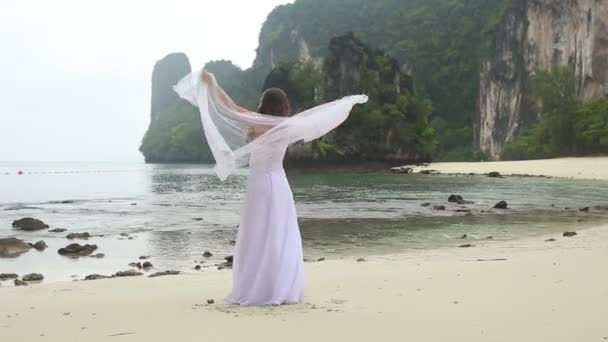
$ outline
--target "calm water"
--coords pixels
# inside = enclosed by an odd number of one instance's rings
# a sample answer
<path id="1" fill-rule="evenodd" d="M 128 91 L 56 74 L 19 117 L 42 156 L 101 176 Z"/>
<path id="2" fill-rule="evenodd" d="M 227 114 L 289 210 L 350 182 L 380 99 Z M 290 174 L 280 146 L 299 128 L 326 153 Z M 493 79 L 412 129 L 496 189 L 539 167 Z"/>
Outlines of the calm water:
<path id="1" fill-rule="evenodd" d="M 0 237 L 15 236 L 31 242 L 45 240 L 50 247 L 43 253 L 31 251 L 15 259 L 0 259 L 0 272 L 43 273 L 49 281 L 62 280 L 94 273 L 108 274 L 125 269 L 141 255 L 149 255 L 157 269 L 191 270 L 197 262 L 203 261 L 202 253 L 208 249 L 216 255 L 202 265 L 214 270 L 213 265 L 232 252 L 246 175 L 235 176 L 222 184 L 212 173 L 210 167 L 198 165 L 158 165 L 107 163 L 0 163 Z M 297 204 L 307 257 L 356 257 L 374 254 L 416 251 L 457 246 L 463 243 L 459 238 L 466 233 L 470 241 L 483 240 L 485 244 L 517 238 L 541 235 L 608 222 L 608 212 L 580 213 L 577 208 L 608 204 L 608 182 L 536 178 L 514 178 L 494 179 L 478 176 L 433 176 L 377 174 L 341 174 L 337 175 L 298 175 L 290 179 Z M 87 243 L 95 243 L 106 257 L 102 259 L 83 258 L 75 260 L 59 256 L 56 250 L 70 243 L 64 236 L 70 232 L 86 232 L 104 236 L 90 239 Z M 67 228 L 68 232 L 59 234 L 45 232 L 19 232 L 11 229 L 12 221 L 23 217 L 36 217 L 55 228 Z M 463 207 L 446 201 L 450 194 L 458 194 L 476 204 L 466 205 L 473 215 L 455 211 Z M 511 209 L 505 211 L 489 210 L 499 200 L 507 200 Z M 432 211 L 432 205 L 446 205 L 447 211 Z M 132 241 L 120 234 L 129 233 Z M 432 203 L 431 207 L 423 207 L 422 203 Z M 487 241 L 486 236 L 493 236 L 493 241 Z"/>

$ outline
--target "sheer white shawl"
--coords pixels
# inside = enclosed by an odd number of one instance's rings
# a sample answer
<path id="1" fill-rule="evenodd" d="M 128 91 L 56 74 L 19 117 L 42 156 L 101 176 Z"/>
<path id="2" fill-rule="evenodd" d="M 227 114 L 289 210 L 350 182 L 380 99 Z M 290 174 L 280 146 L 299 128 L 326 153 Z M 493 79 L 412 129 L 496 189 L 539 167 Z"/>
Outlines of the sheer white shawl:
<path id="1" fill-rule="evenodd" d="M 264 153 L 270 153 L 277 144 L 284 144 L 288 145 L 299 141 L 309 142 L 326 134 L 345 121 L 354 105 L 366 103 L 369 97 L 363 95 L 348 96 L 341 99 L 312 108 L 290 117 L 280 117 L 260 114 L 246 110 L 235 104 L 219 85 L 213 75 L 203 80 L 201 71 L 195 71 L 182 79 L 173 87 L 179 96 L 199 108 L 205 136 L 216 162 L 214 170 L 220 179 L 224 180 L 237 169 L 247 167 L 252 153 L 262 157 Z M 251 132 L 261 129 L 266 132 L 251 140 Z"/>

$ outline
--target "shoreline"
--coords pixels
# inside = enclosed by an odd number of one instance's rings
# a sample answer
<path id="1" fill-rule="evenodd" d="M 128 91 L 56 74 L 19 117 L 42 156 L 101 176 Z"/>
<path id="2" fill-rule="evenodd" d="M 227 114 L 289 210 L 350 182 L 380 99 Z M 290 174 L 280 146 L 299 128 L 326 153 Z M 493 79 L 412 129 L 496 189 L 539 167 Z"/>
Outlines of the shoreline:
<path id="1" fill-rule="evenodd" d="M 502 176 L 525 177 L 550 177 L 576 179 L 599 180 L 608 180 L 608 157 L 582 157 L 578 158 L 562 158 L 537 160 L 515 161 L 477 162 L 456 162 L 434 163 L 424 166 L 412 166 L 406 165 L 403 167 L 411 167 L 414 173 L 419 173 L 422 171 L 437 171 L 442 174 L 461 175 L 486 175 L 492 172 L 499 172 Z"/>
<path id="2" fill-rule="evenodd" d="M 227 305 L 221 300 L 230 291 L 231 273 L 220 272 L 151 278 L 135 278 L 57 283 L 19 288 L 0 288 L 3 309 L 0 318 L 0 332 L 9 340 L 28 341 L 43 337 L 48 341 L 80 340 L 105 341 L 112 336 L 127 341 L 158 341 L 168 338 L 233 341 L 251 337 L 251 331 L 261 333 L 271 342 L 288 338 L 298 341 L 367 341 L 380 338 L 386 341 L 416 340 L 523 341 L 600 341 L 608 337 L 605 319 L 608 315 L 608 276 L 598 272 L 598 266 L 608 263 L 608 224 L 580 231 L 579 235 L 571 238 L 551 236 L 558 241 L 546 242 L 541 238 L 478 245 L 472 248 L 460 248 L 415 254 L 402 254 L 368 257 L 366 261 L 336 260 L 306 264 L 309 287 L 303 304 L 282 307 L 244 308 Z M 212 298 L 216 304 L 206 304 Z"/>

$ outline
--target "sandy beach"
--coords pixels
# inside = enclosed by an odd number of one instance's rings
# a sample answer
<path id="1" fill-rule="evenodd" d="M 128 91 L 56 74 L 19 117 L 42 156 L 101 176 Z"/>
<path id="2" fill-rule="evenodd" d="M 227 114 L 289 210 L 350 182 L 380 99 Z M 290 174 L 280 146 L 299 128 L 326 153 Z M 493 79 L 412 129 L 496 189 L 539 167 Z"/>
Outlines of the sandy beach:
<path id="1" fill-rule="evenodd" d="M 495 171 L 505 175 L 526 175 L 558 177 L 580 179 L 587 179 L 608 180 L 608 157 L 584 157 L 582 158 L 564 158 L 541 160 L 519 161 L 477 162 L 433 163 L 425 167 L 415 167 L 413 172 L 418 172 L 422 170 L 435 170 L 442 173 L 465 174 L 471 173 L 484 174 Z"/>
<path id="2" fill-rule="evenodd" d="M 223 272 L 155 278 L 116 279 L 31 286 L 24 288 L 0 288 L 0 336 L 9 341 L 164 341 L 171 338 L 186 341 L 239 341 L 243 340 L 290 341 L 595 341 L 608 340 L 608 278 L 603 270 L 608 261 L 608 225 L 582 231 L 575 237 L 552 236 L 558 241 L 550 242 L 539 239 L 498 243 L 489 242 L 470 247 L 415 254 L 370 257 L 364 262 L 345 260 L 306 263 L 309 285 L 305 304 L 285 307 L 257 308 L 242 308 L 226 305 L 221 301 L 231 286 L 231 272 Z M 214 299 L 216 304 L 208 305 L 207 299 Z"/>

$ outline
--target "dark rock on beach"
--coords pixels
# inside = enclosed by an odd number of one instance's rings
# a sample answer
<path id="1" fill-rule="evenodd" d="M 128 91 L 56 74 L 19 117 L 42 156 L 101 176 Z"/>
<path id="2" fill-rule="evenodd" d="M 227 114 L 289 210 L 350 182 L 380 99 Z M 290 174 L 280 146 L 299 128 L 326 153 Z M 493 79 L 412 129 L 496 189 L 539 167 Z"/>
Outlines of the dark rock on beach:
<path id="1" fill-rule="evenodd" d="M 493 178 L 505 178 L 498 172 L 495 171 L 493 172 L 488 173 L 488 177 Z"/>
<path id="2" fill-rule="evenodd" d="M 391 172 L 397 174 L 411 174 L 413 171 L 413 169 L 409 167 L 395 167 L 390 169 Z"/>
<path id="3" fill-rule="evenodd" d="M 150 277 L 169 276 L 170 275 L 178 275 L 181 273 L 178 271 L 170 270 L 168 271 L 158 272 L 150 275 L 149 277 Z"/>
<path id="4" fill-rule="evenodd" d="M 194 221 L 203 221 L 203 218 L 193 218 Z"/>
<path id="5" fill-rule="evenodd" d="M 462 196 L 458 195 L 450 195 L 448 199 L 448 202 L 452 202 L 456 203 L 460 202 L 464 200 Z"/>
<path id="6" fill-rule="evenodd" d="M 49 232 L 54 233 L 63 233 L 63 232 L 67 231 L 67 229 L 61 228 L 54 228 L 56 229 L 49 230 Z"/>
<path id="7" fill-rule="evenodd" d="M 0 240 L 0 258 L 5 257 L 3 258 L 10 257 L 16 257 L 20 255 L 29 251 L 32 247 L 28 244 L 16 238 L 5 238 Z"/>
<path id="8" fill-rule="evenodd" d="M 72 233 L 67 235 L 66 238 L 71 240 L 76 239 L 87 239 L 91 237 L 90 233 L 86 232 L 84 233 Z"/>
<path id="9" fill-rule="evenodd" d="M 0 281 L 4 281 L 13 279 L 17 279 L 19 276 L 17 274 L 11 273 L 3 273 L 1 274 L 0 275 Z"/>
<path id="10" fill-rule="evenodd" d="M 463 235 L 462 235 L 460 239 L 466 239 L 469 237 L 467 236 L 469 235 L 465 234 Z"/>
<path id="11" fill-rule="evenodd" d="M 587 207 L 579 209 L 580 212 L 588 212 L 590 211 L 590 207 Z"/>
<path id="12" fill-rule="evenodd" d="M 557 240 L 555 238 L 552 238 L 545 240 L 545 242 L 554 242 Z"/>
<path id="13" fill-rule="evenodd" d="M 440 211 L 445 211 L 446 209 L 447 208 L 443 205 L 436 205 L 432 208 L 435 210 Z"/>
<path id="14" fill-rule="evenodd" d="M 17 286 L 27 286 L 28 284 L 24 281 L 17 279 L 14 280 L 14 285 Z"/>
<path id="15" fill-rule="evenodd" d="M 358 260 L 357 258 L 357 262 L 364 262 L 367 260 L 363 258 L 359 258 Z"/>
<path id="16" fill-rule="evenodd" d="M 40 274 L 36 273 L 32 273 L 22 277 L 22 280 L 27 282 L 31 282 L 42 281 L 44 278 L 44 276 Z"/>
<path id="17" fill-rule="evenodd" d="M 141 269 L 143 268 L 142 264 L 139 262 L 132 262 L 131 264 L 130 262 L 128 266 L 136 268 Z"/>
<path id="18" fill-rule="evenodd" d="M 87 256 L 93 253 L 98 248 L 97 245 L 81 245 L 77 243 L 74 243 L 58 250 L 58 254 L 66 256 L 72 256 L 76 257 L 81 256 Z"/>
<path id="19" fill-rule="evenodd" d="M 147 262 L 147 261 L 143 263 L 142 266 L 144 269 L 148 269 L 153 268 L 153 264 L 149 262 Z"/>
<path id="20" fill-rule="evenodd" d="M 140 256 L 139 259 L 142 260 L 146 260 L 150 258 L 150 256 Z"/>
<path id="21" fill-rule="evenodd" d="M 101 253 L 97 253 L 99 254 L 92 255 L 89 257 L 94 258 L 101 259 L 105 257 L 105 254 Z"/>
<path id="22" fill-rule="evenodd" d="M 579 235 L 575 232 L 564 232 L 563 235 L 563 237 L 573 237 Z"/>
<path id="23" fill-rule="evenodd" d="M 84 280 L 88 281 L 91 280 L 95 280 L 106 279 L 113 278 L 110 276 L 106 276 L 97 274 L 93 274 L 85 277 Z"/>
<path id="24" fill-rule="evenodd" d="M 459 246 L 461 248 L 470 248 L 475 246 L 471 244 L 464 244 Z"/>
<path id="25" fill-rule="evenodd" d="M 214 255 L 211 252 L 207 251 L 206 250 L 203 254 L 203 257 L 208 258 L 212 257 Z"/>
<path id="26" fill-rule="evenodd" d="M 37 219 L 31 218 L 23 218 L 19 220 L 13 221 L 12 226 L 13 228 L 26 231 L 34 231 L 38 230 L 47 229 L 50 227 L 42 221 Z"/>
<path id="27" fill-rule="evenodd" d="M 508 209 L 508 203 L 505 201 L 501 201 L 497 203 L 494 207 L 496 209 Z"/>
<path id="28" fill-rule="evenodd" d="M 38 251 L 43 251 L 48 247 L 44 240 L 43 242 L 42 240 L 30 245 Z"/>
<path id="29" fill-rule="evenodd" d="M 200 271 L 202 267 L 200 266 L 202 265 L 196 265 L 194 268 L 195 270 Z"/>
<path id="30" fill-rule="evenodd" d="M 128 277 L 139 276 L 143 275 L 143 273 L 132 270 L 127 270 L 129 271 L 121 271 L 116 273 L 115 276 L 118 277 Z"/>
<path id="31" fill-rule="evenodd" d="M 431 203 L 427 203 L 429 202 L 421 204 L 422 207 L 428 207 L 432 204 Z"/>
<path id="32" fill-rule="evenodd" d="M 460 205 L 471 204 L 475 204 L 473 203 L 475 202 L 471 201 L 464 200 L 462 196 L 458 195 L 452 195 L 448 197 L 448 202 L 462 204 Z"/>
<path id="33" fill-rule="evenodd" d="M 225 262 L 219 265 L 218 269 L 221 270 L 227 268 L 232 268 L 233 264 L 233 256 L 228 256 L 224 258 L 225 260 Z"/>

